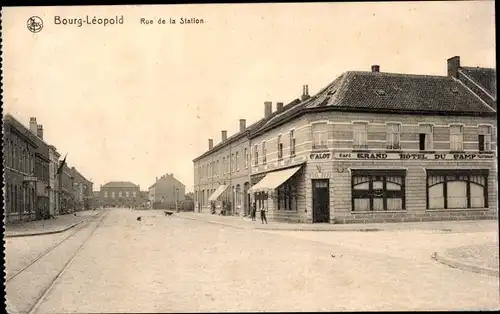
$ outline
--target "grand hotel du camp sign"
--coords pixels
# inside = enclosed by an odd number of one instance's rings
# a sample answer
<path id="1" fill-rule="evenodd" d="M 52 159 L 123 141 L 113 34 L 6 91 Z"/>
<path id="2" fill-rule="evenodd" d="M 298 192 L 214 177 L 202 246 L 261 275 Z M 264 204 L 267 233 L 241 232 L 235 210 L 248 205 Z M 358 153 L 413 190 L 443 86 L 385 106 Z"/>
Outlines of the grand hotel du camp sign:
<path id="1" fill-rule="evenodd" d="M 312 161 L 337 160 L 417 160 L 421 161 L 430 160 L 452 160 L 456 161 L 461 160 L 490 160 L 495 158 L 495 154 L 491 152 L 478 153 L 472 152 L 451 152 L 443 153 L 439 152 L 435 153 L 431 153 L 419 152 L 415 153 L 401 152 L 378 152 L 374 151 L 368 152 L 345 152 L 324 151 L 320 152 L 308 153 L 308 160 Z"/>
<path id="2" fill-rule="evenodd" d="M 311 152 L 290 158 L 280 160 L 252 167 L 252 176 L 286 167 L 290 167 L 299 165 L 305 162 L 322 162 L 331 160 L 354 161 L 398 160 L 411 161 L 433 161 L 437 160 L 458 161 L 490 161 L 495 159 L 495 153 L 491 152 L 438 152 L 434 153 L 420 152 L 413 153 L 405 152 L 388 152 L 384 151 L 356 152 L 346 152 L 322 151 L 320 152 Z"/>

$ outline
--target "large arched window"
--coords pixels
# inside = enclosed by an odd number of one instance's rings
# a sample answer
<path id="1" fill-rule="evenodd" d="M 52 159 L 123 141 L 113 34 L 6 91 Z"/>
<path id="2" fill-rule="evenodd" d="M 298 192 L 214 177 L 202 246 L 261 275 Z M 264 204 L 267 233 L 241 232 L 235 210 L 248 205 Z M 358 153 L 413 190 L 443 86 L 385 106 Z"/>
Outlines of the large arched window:
<path id="1" fill-rule="evenodd" d="M 488 207 L 488 188 L 487 184 L 488 174 L 488 170 L 433 170 L 427 169 L 427 209 L 454 209 L 483 208 Z"/>
<path id="2" fill-rule="evenodd" d="M 405 210 L 405 182 L 406 170 L 352 170 L 352 211 L 388 211 Z"/>

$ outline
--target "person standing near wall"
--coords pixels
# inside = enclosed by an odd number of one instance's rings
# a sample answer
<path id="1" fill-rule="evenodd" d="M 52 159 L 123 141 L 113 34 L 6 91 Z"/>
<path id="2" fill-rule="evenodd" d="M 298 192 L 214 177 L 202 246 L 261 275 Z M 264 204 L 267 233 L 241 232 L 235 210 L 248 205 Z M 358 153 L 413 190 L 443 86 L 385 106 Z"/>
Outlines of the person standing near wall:
<path id="1" fill-rule="evenodd" d="M 260 213 L 262 224 L 264 224 L 264 221 L 267 225 L 267 222 L 268 224 L 266 215 L 267 209 L 267 202 L 262 202 L 261 208 L 260 209 Z"/>

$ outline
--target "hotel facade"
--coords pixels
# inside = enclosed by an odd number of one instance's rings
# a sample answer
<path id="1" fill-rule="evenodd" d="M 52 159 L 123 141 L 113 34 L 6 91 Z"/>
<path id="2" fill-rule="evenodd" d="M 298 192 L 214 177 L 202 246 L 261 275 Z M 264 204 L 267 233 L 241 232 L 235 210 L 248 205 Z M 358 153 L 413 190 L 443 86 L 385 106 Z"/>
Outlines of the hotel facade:
<path id="1" fill-rule="evenodd" d="M 248 195 L 251 200 L 267 207 L 269 220 L 312 223 L 352 223 L 496 218 L 498 214 L 496 139 L 496 77 L 493 69 L 460 66 L 459 56 L 448 60 L 448 76 L 440 76 L 396 74 L 380 72 L 379 66 L 373 66 L 371 72 L 346 72 L 318 93 L 282 110 L 278 110 L 256 128 L 252 128 L 246 137 L 251 148 Z"/>

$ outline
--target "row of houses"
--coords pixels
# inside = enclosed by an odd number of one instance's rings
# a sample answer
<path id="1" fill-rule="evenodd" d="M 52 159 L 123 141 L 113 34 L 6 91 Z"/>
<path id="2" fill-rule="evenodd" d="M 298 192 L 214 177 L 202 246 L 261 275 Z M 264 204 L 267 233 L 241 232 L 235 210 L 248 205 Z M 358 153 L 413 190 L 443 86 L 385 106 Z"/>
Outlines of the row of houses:
<path id="1" fill-rule="evenodd" d="M 65 159 L 61 160 L 61 155 L 54 146 L 47 143 L 43 137 L 43 126 L 37 123 L 36 117 L 30 117 L 29 128 L 25 126 L 10 114 L 5 114 L 3 122 L 3 156 L 5 208 L 6 223 L 36 220 L 90 208 L 93 186 L 92 182 L 86 178 L 74 167 L 69 167 Z"/>
<path id="2" fill-rule="evenodd" d="M 244 119 L 239 121 L 240 131 L 228 138 L 225 130 L 221 130 L 221 141 L 215 146 L 212 138 L 208 140 L 208 150 L 194 160 L 194 195 L 198 210 L 208 209 L 214 201 L 219 208 L 222 202 L 229 205 L 229 214 L 248 215 L 252 204 L 267 207 L 269 219 L 277 221 L 343 223 L 493 218 L 498 216 L 496 145 L 496 69 L 469 67 L 460 65 L 460 58 L 456 56 L 447 60 L 447 73 L 441 76 L 389 73 L 381 72 L 378 65 L 372 66 L 371 71 L 349 71 L 342 74 L 314 95 L 310 97 L 308 85 L 303 86 L 302 96 L 285 105 L 279 101 L 274 112 L 271 102 L 265 102 L 263 118 L 247 127 Z"/>

